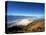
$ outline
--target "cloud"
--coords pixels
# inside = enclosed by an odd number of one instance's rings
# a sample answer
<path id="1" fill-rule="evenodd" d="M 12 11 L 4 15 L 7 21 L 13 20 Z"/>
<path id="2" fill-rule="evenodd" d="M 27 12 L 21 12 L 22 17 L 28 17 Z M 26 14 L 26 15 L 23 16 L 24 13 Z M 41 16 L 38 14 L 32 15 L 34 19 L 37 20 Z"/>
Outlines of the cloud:
<path id="1" fill-rule="evenodd" d="M 25 18 L 27 19 L 17 19 L 16 21 L 8 22 L 10 23 L 14 23 L 7 27 L 12 27 L 18 25 L 16 26 L 21 25 L 26 26 L 34 21 L 29 18 Z"/>

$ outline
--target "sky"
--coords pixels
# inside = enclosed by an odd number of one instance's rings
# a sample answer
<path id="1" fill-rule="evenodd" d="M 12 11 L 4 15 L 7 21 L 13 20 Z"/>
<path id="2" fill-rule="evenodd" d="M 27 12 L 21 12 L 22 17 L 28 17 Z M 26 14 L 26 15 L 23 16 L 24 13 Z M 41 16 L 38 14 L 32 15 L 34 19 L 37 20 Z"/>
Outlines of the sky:
<path id="1" fill-rule="evenodd" d="M 44 16 L 44 3 L 39 3 L 27 2 L 18 2 L 12 1 L 8 1 L 7 4 L 7 15 L 18 16 Z"/>

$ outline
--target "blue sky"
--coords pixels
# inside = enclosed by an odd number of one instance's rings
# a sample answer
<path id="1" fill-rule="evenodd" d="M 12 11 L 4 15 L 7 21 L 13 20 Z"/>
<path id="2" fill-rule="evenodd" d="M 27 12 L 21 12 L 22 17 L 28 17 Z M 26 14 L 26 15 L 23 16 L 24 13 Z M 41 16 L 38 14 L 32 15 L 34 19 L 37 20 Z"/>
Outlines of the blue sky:
<path id="1" fill-rule="evenodd" d="M 44 16 L 44 4 L 42 3 L 37 3 L 25 2 L 17 2 L 13 1 L 15 2 L 11 1 L 13 2 L 9 1 L 7 4 L 7 15 L 17 16 L 15 15 L 22 16 Z"/>

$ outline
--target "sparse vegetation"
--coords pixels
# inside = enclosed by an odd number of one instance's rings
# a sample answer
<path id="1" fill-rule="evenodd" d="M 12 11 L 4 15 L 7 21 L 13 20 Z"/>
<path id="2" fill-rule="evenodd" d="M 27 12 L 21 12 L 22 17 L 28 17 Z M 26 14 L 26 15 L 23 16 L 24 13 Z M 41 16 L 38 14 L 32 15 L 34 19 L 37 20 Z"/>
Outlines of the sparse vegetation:
<path id="1" fill-rule="evenodd" d="M 31 23 L 26 26 L 16 26 L 9 28 L 8 29 L 8 33 L 19 33 L 30 32 L 41 32 L 45 31 L 45 25 L 44 20 L 37 20 Z"/>

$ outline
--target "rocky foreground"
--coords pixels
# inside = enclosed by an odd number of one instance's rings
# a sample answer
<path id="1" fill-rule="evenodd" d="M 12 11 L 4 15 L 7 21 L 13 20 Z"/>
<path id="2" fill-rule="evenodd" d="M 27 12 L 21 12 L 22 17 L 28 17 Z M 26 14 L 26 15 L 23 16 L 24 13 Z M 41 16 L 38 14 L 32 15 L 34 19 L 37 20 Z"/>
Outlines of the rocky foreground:
<path id="1" fill-rule="evenodd" d="M 43 18 L 42 20 L 40 19 L 35 21 L 34 21 L 26 26 L 21 26 L 23 25 L 18 26 L 14 26 L 10 28 L 7 29 L 7 33 L 21 33 L 32 32 L 44 32 L 45 30 L 45 23 Z"/>

